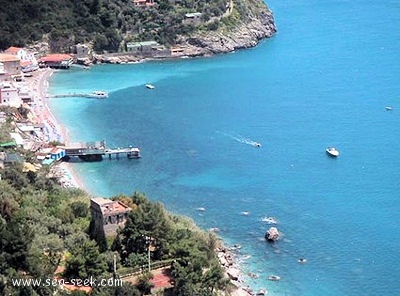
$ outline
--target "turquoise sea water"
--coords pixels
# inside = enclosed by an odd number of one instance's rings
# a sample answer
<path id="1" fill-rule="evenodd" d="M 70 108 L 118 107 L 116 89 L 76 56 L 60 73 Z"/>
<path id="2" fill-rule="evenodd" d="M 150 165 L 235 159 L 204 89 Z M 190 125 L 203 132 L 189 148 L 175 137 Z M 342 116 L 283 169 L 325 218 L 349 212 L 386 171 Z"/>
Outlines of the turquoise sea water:
<path id="1" fill-rule="evenodd" d="M 276 36 L 261 43 L 258 47 L 212 58 L 157 62 L 129 65 L 101 65 L 88 70 L 73 69 L 56 74 L 51 81 L 51 93 L 82 92 L 100 89 L 109 91 L 111 96 L 107 100 L 75 99 L 52 99 L 52 109 L 63 124 L 67 126 L 73 141 L 89 141 L 105 139 L 110 147 L 136 145 L 141 148 L 143 157 L 139 160 L 122 159 L 95 163 L 74 163 L 89 190 L 95 195 L 108 196 L 140 190 L 152 199 L 162 201 L 169 210 L 190 216 L 203 228 L 217 227 L 228 244 L 239 244 L 243 271 L 260 274 L 258 279 L 244 278 L 253 289 L 267 288 L 270 295 L 398 295 L 400 287 L 397 277 L 400 273 L 400 200 L 400 161 L 398 157 L 400 146 L 400 1 L 349 1 L 273 0 L 268 2 L 275 15 L 278 31 Z M 273 245 L 264 242 L 264 233 L 271 226 L 260 220 L 266 216 L 277 217 L 283 238 Z M 342 154 L 336 160 L 325 155 L 326 146 L 336 146 Z M 280 275 L 282 281 L 274 282 L 266 280 L 270 274 Z M 302 265 L 297 263 L 299 257 L 307 257 L 307 263 Z M 143 86 L 150 82 L 157 87 L 150 91 Z M 252 147 L 252 141 L 263 143 L 261 148 Z M 392 106 L 394 111 L 385 111 L 385 106 Z M 197 211 L 202 206 L 206 211 Z"/>

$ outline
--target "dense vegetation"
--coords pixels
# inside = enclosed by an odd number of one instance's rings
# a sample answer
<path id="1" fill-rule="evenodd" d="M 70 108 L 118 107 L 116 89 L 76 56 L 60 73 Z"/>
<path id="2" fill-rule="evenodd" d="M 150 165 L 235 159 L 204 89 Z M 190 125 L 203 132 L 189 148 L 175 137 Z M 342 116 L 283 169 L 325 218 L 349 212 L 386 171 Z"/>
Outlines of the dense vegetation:
<path id="1" fill-rule="evenodd" d="M 10 46 L 22 46 L 47 38 L 50 43 L 51 49 L 55 51 L 68 51 L 71 46 L 75 44 L 94 40 L 95 49 L 117 51 L 121 45 L 121 41 L 136 41 L 155 40 L 162 44 L 170 45 L 175 43 L 178 36 L 194 30 L 193 26 L 182 22 L 186 13 L 195 12 L 202 12 L 202 17 L 205 21 L 215 16 L 221 16 L 226 10 L 227 0 L 204 0 L 200 1 L 190 0 L 175 1 L 171 0 L 155 0 L 155 5 L 151 7 L 136 7 L 132 0 L 84 0 L 80 1 L 68 0 L 22 0 L 18 1 L 0 0 L 1 9 L 0 16 L 0 49 L 4 49 Z"/>
<path id="2" fill-rule="evenodd" d="M 53 279 L 56 268 L 64 265 L 65 269 L 60 276 L 66 279 L 78 278 L 82 279 L 91 277 L 109 279 L 122 274 L 127 271 L 146 265 L 148 248 L 152 247 L 151 262 L 170 260 L 171 264 L 171 275 L 175 282 L 172 295 L 215 295 L 217 290 L 224 291 L 228 284 L 218 263 L 214 250 L 217 241 L 214 235 L 200 231 L 190 220 L 169 214 L 160 203 L 150 202 L 143 194 L 135 193 L 131 196 L 113 197 L 122 201 L 132 208 L 124 228 L 120 230 L 115 238 L 106 238 L 92 233 L 90 224 L 89 196 L 83 191 L 76 189 L 66 189 L 61 187 L 54 178 L 49 178 L 49 170 L 45 167 L 36 172 L 24 172 L 22 164 L 15 163 L 0 170 L 0 295 L 65 295 L 54 286 L 40 287 L 17 287 L 12 284 L 12 279 Z M 92 295 L 96 296 L 109 295 L 142 295 L 148 292 L 151 287 L 148 273 L 140 277 L 136 287 L 126 283 L 121 287 L 95 288 Z M 12 119 L 10 118 L 0 126 L 2 131 L 12 130 Z M 5 152 L 10 153 L 18 152 L 24 154 L 25 159 L 35 159 L 29 153 L 8 148 Z M 117 260 L 117 274 L 114 274 L 114 256 Z M 80 291 L 71 295 L 82 295 Z M 2 133 L 0 141 L 5 140 Z"/>

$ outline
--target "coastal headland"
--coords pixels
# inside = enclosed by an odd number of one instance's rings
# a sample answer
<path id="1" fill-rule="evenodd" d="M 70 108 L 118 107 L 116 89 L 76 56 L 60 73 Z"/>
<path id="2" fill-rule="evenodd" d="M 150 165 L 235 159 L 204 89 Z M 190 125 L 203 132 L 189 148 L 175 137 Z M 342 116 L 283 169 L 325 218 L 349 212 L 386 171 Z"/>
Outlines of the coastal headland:
<path id="1" fill-rule="evenodd" d="M 272 37 L 277 31 L 272 12 L 266 8 L 258 15 L 253 17 L 245 22 L 240 20 L 230 29 L 211 31 L 203 30 L 187 36 L 179 36 L 178 44 L 169 48 L 167 52 L 162 54 L 158 53 L 142 55 L 135 53 L 125 52 L 111 53 L 95 54 L 88 56 L 81 61 L 85 64 L 98 63 L 107 63 L 116 64 L 133 62 L 137 62 L 148 59 L 172 59 L 176 58 L 209 56 L 232 52 L 236 50 L 254 47 L 263 39 Z"/>

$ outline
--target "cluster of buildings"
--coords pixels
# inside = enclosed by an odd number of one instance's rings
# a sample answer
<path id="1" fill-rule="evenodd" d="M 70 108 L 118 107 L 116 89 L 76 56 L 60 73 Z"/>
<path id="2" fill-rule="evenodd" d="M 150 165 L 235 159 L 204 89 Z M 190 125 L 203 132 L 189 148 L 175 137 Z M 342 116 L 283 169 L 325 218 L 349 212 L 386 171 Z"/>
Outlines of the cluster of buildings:
<path id="1" fill-rule="evenodd" d="M 63 54 L 51 54 L 38 58 L 37 59 L 36 54 L 26 49 L 17 47 L 10 47 L 0 54 L 0 105 L 2 105 L 19 108 L 24 103 L 31 104 L 32 98 L 30 92 L 21 88 L 17 82 L 21 82 L 25 77 L 33 76 L 31 72 L 38 70 L 41 67 L 64 68 L 69 68 L 73 61 L 73 57 L 71 55 Z"/>

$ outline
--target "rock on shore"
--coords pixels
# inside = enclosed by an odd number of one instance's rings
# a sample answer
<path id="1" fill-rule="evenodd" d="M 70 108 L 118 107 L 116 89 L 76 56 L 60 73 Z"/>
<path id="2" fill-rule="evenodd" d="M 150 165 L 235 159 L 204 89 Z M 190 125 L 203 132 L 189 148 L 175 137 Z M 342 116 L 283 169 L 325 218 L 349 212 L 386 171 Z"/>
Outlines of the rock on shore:
<path id="1" fill-rule="evenodd" d="M 217 31 L 211 31 L 200 33 L 198 33 L 188 37 L 182 37 L 181 41 L 184 45 L 184 50 L 183 55 L 190 56 L 205 56 L 214 54 L 231 52 L 238 49 L 254 47 L 258 44 L 261 39 L 268 38 L 272 36 L 276 31 L 274 20 L 271 11 L 266 11 L 256 18 L 252 18 L 248 23 L 240 23 L 233 29 L 227 32 Z"/>

